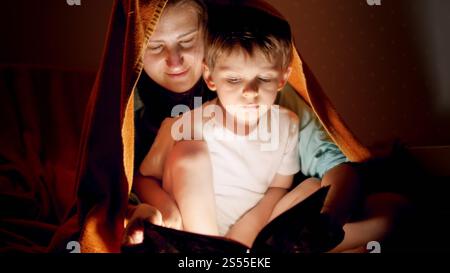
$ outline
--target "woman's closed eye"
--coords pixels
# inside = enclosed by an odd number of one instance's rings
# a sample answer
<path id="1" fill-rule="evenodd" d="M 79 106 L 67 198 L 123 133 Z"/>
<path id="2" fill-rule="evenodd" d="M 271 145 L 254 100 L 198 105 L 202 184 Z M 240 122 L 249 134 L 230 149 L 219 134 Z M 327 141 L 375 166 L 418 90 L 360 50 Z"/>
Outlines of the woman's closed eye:
<path id="1" fill-rule="evenodd" d="M 163 48 L 163 45 L 161 44 L 157 45 L 149 45 L 147 48 L 147 50 L 151 52 L 152 54 L 156 54 L 161 52 Z"/>
<path id="2" fill-rule="evenodd" d="M 189 48 L 193 46 L 195 42 L 195 37 L 192 37 L 192 38 L 185 40 L 179 42 L 179 44 L 180 44 L 182 48 Z"/>

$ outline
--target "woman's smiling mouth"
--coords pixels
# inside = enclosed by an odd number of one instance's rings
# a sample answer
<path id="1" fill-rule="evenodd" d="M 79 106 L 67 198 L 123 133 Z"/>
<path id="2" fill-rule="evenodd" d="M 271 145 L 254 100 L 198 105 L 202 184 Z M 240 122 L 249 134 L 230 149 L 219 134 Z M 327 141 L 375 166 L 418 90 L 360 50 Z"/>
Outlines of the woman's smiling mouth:
<path id="1" fill-rule="evenodd" d="M 190 69 L 186 69 L 180 72 L 167 72 L 166 75 L 170 76 L 168 77 L 176 78 L 181 77 L 186 75 L 189 70 Z"/>

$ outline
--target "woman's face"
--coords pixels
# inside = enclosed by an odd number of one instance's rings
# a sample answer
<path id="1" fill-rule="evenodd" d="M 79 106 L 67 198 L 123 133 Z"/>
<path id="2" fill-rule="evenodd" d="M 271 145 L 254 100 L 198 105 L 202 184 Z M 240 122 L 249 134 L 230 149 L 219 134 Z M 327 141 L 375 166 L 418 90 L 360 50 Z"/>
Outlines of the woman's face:
<path id="1" fill-rule="evenodd" d="M 203 34 L 200 28 L 198 14 L 195 7 L 188 4 L 183 4 L 166 9 L 161 17 L 153 34 L 150 39 L 144 55 L 144 70 L 150 78 L 163 87 L 174 92 L 181 93 L 189 90 L 197 83 L 202 74 L 202 62 L 204 53 L 203 44 Z"/>

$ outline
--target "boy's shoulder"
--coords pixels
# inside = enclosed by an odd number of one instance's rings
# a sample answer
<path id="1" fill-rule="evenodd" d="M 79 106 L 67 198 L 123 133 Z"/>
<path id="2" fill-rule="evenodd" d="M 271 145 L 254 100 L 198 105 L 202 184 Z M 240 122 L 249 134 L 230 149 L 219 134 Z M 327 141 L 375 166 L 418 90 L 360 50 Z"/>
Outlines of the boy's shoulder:
<path id="1" fill-rule="evenodd" d="M 279 105 L 276 105 L 278 108 L 280 119 L 280 123 L 289 124 L 289 125 L 292 129 L 294 127 L 298 129 L 299 123 L 299 119 L 296 113 L 290 110 L 289 109 Z"/>

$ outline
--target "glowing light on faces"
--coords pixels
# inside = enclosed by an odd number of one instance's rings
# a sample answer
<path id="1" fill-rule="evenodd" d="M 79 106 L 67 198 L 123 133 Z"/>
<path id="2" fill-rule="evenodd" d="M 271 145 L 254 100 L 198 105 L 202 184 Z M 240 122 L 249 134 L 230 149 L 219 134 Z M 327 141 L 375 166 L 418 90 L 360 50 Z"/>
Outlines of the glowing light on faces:
<path id="1" fill-rule="evenodd" d="M 210 70 L 205 66 L 204 78 L 210 89 L 216 90 L 222 107 L 238 122 L 250 125 L 258 121 L 258 119 L 274 102 L 278 92 L 284 85 L 289 75 L 290 69 L 283 71 L 279 65 L 267 59 L 265 55 L 259 50 L 255 50 L 254 54 L 251 56 L 241 50 L 234 50 L 229 55 L 224 54 L 217 59 L 214 70 Z M 263 111 L 259 111 L 263 108 Z"/>

